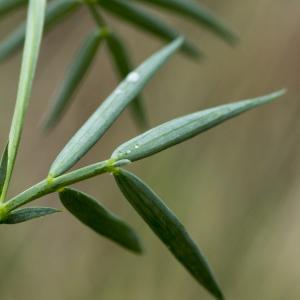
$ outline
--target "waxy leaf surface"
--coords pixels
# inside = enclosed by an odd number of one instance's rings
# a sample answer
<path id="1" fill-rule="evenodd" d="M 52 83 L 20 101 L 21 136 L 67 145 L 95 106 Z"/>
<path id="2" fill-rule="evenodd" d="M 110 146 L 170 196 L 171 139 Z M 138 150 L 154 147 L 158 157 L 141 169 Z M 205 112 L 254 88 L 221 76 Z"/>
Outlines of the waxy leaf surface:
<path id="1" fill-rule="evenodd" d="M 55 98 L 53 100 L 50 111 L 46 118 L 45 125 L 46 129 L 49 129 L 56 125 L 58 121 L 62 116 L 66 108 L 70 103 L 74 94 L 88 71 L 93 62 L 100 44 L 102 37 L 100 29 L 96 29 L 88 35 L 83 44 L 73 59 L 72 62 L 58 91 Z"/>
<path id="2" fill-rule="evenodd" d="M 133 174 L 121 169 L 114 175 L 120 189 L 130 203 L 158 237 L 159 237 L 177 259 L 190 273 L 196 280 L 214 295 L 218 299 L 223 299 L 221 291 L 204 256 L 183 226 L 172 211 L 167 207 L 157 194 L 156 194 L 140 179 Z"/>
<path id="3" fill-rule="evenodd" d="M 164 40 L 169 41 L 173 40 L 180 35 L 175 29 L 166 23 L 161 19 L 153 14 L 135 5 L 131 1 L 113 0 L 108 1 L 106 0 L 98 0 L 98 3 L 106 10 L 127 22 L 134 24 L 138 28 L 151 33 L 160 38 Z M 186 54 L 192 57 L 196 57 L 201 56 L 201 52 L 192 44 L 189 41 L 185 40 L 183 45 L 181 49 Z"/>
<path id="4" fill-rule="evenodd" d="M 129 73 L 133 70 L 129 56 L 128 52 L 125 47 L 124 43 L 116 33 L 111 32 L 108 36 L 106 40 L 109 48 L 109 51 L 116 67 L 116 71 L 118 72 L 121 79 L 124 79 L 127 75 Z M 136 122 L 142 130 L 148 127 L 147 116 L 144 107 L 144 101 L 139 94 L 133 101 L 130 107 L 133 116 Z"/>
<path id="5" fill-rule="evenodd" d="M 270 102 L 283 95 L 284 91 L 283 90 L 264 96 L 252 99 L 227 104 L 190 114 L 170 121 L 151 129 L 119 146 L 112 154 L 112 158 L 117 160 L 122 159 L 127 159 L 131 161 L 135 161 L 147 157 L 195 136 L 219 124 L 240 114 L 256 107 Z"/>
<path id="6" fill-rule="evenodd" d="M 117 216 L 111 212 L 90 196 L 74 189 L 67 188 L 58 194 L 63 204 L 76 218 L 99 234 L 136 253 L 142 253 L 142 248 L 139 239 L 135 232 L 123 221 Z"/>
<path id="7" fill-rule="evenodd" d="M 196 21 L 210 30 L 222 38 L 226 41 L 231 44 L 235 43 L 237 39 L 234 33 L 217 17 L 210 11 L 199 3 L 193 0 L 135 0 L 138 1 L 147 3 L 152 4 L 182 15 L 188 18 Z"/>
<path id="8" fill-rule="evenodd" d="M 29 1 L 26 31 L 26 37 L 23 55 L 18 89 L 15 109 L 9 135 L 8 148 L 7 172 L 3 188 L 2 199 L 5 197 L 14 166 L 24 124 L 25 115 L 28 107 L 29 102 L 38 59 L 42 37 L 44 22 L 46 4 L 46 0 L 31 0 Z"/>
<path id="9" fill-rule="evenodd" d="M 153 55 L 127 76 L 114 91 L 99 107 L 79 130 L 71 139 L 59 154 L 51 166 L 49 174 L 52 177 L 56 177 L 69 169 L 87 153 L 91 148 L 103 135 L 118 117 L 122 112 L 141 91 L 150 79 L 182 44 L 182 39 L 178 38 L 167 46 Z"/>
<path id="10" fill-rule="evenodd" d="M 36 208 L 29 208 L 19 209 L 14 211 L 10 213 L 8 217 L 3 221 L 0 223 L 7 224 L 15 224 L 24 222 L 37 218 L 42 217 L 59 212 L 57 209 L 45 207 L 40 207 Z"/>

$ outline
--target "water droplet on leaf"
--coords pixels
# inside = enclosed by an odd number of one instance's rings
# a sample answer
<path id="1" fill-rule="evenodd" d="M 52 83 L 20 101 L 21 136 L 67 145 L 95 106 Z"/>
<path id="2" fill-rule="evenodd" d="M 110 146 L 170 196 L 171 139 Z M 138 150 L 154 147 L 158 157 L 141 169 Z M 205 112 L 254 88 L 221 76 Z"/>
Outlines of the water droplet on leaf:
<path id="1" fill-rule="evenodd" d="M 120 89 L 116 89 L 118 90 L 115 90 L 115 94 L 119 95 L 123 93 L 124 92 Z"/>
<path id="2" fill-rule="evenodd" d="M 136 72 L 132 72 L 128 74 L 127 79 L 129 82 L 135 82 L 139 81 L 140 77 L 140 75 Z"/>

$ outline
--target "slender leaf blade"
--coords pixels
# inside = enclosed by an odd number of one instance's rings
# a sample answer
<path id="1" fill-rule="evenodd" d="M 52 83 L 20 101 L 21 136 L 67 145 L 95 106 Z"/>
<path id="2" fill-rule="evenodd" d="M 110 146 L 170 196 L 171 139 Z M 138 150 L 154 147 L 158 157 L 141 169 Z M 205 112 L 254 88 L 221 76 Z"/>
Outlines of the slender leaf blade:
<path id="1" fill-rule="evenodd" d="M 127 171 L 121 169 L 114 174 L 117 183 L 120 189 L 126 198 L 153 231 L 162 241 L 179 261 L 191 274 L 198 282 L 219 299 L 223 299 L 222 293 L 208 264 L 206 259 L 188 233 L 175 215 L 164 203 L 143 181 L 133 174 Z"/>
<path id="2" fill-rule="evenodd" d="M 112 158 L 116 160 L 123 159 L 127 159 L 131 161 L 135 161 L 154 154 L 172 146 L 182 142 L 220 124 L 225 121 L 230 119 L 242 113 L 259 106 L 263 105 L 272 101 L 284 94 L 284 90 L 260 97 L 227 104 L 190 114 L 170 121 L 151 129 L 119 146 L 112 154 Z"/>
<path id="3" fill-rule="evenodd" d="M 56 24 L 69 14 L 73 12 L 77 8 L 80 6 L 80 2 L 76 0 L 54 0 L 47 5 L 45 21 L 45 32 L 49 31 Z M 4 60 L 16 52 L 20 48 L 21 48 L 23 44 L 25 39 L 26 28 L 26 24 L 25 22 L 21 24 L 0 43 L 0 61 Z"/>
<path id="4" fill-rule="evenodd" d="M 127 74 L 131 72 L 133 68 L 131 63 L 127 49 L 125 47 L 124 43 L 116 33 L 111 32 L 107 37 L 106 41 L 112 58 L 115 64 L 117 72 L 118 72 L 121 79 L 125 78 Z M 144 101 L 139 94 L 133 101 L 130 106 L 132 114 L 136 122 L 142 130 L 148 127 L 148 123 L 146 113 L 144 107 Z"/>
<path id="5" fill-rule="evenodd" d="M 4 185 L 7 172 L 7 168 L 8 154 L 8 143 L 5 148 L 1 159 L 0 166 L 0 196 L 2 193 L 3 187 Z"/>
<path id="6" fill-rule="evenodd" d="M 49 174 L 50 177 L 55 177 L 60 175 L 69 169 L 85 155 L 90 149 L 103 135 L 131 101 L 138 95 L 146 84 L 155 73 L 160 69 L 182 44 L 182 38 L 178 38 L 167 46 L 153 55 L 127 76 L 126 78 L 115 90 L 99 107 L 71 139 L 59 154 L 51 166 Z"/>
<path id="7" fill-rule="evenodd" d="M 3 224 L 16 224 L 28 221 L 37 218 L 42 217 L 59 212 L 57 209 L 45 207 L 39 207 L 35 208 L 26 208 L 17 210 L 10 213 L 7 218 L 0 222 Z"/>
<path id="8" fill-rule="evenodd" d="M 69 188 L 65 188 L 62 192 L 59 193 L 60 199 L 67 210 L 83 223 L 99 234 L 115 242 L 125 248 L 137 253 L 141 253 L 142 249 L 140 241 L 135 232 L 123 221 L 117 216 L 108 210 L 90 196 L 79 191 Z"/>
<path id="9" fill-rule="evenodd" d="M 80 84 L 83 80 L 94 60 L 98 50 L 100 43 L 102 39 L 102 33 L 98 28 L 91 32 L 84 41 L 81 47 L 73 59 L 71 64 L 68 69 L 64 80 L 51 104 L 50 111 L 46 117 L 45 124 L 45 129 L 50 129 L 54 127 L 62 116 L 67 107 L 72 100 L 74 95 Z"/>
<path id="10" fill-rule="evenodd" d="M 25 6 L 28 2 L 28 0 L 0 0 L 0 15 L 1 17 L 8 14 L 13 11 L 20 7 Z"/>
<path id="11" fill-rule="evenodd" d="M 2 41 L 1 40 L 0 47 L 0 62 L 5 60 L 7 58 L 13 54 L 19 49 L 21 48 L 24 42 L 25 37 L 26 25 L 27 24 L 23 23 L 20 25 Z"/>
<path id="12" fill-rule="evenodd" d="M 131 23 L 139 28 L 145 31 L 149 32 L 162 39 L 166 41 L 170 41 L 176 38 L 180 35 L 175 29 L 156 16 L 137 6 L 129 2 L 131 1 L 113 0 L 108 1 L 106 0 L 98 0 L 98 3 L 105 9 L 112 14 L 113 14 L 127 22 Z M 197 57 L 202 56 L 201 51 L 196 48 L 191 42 L 185 40 L 185 41 L 181 49 L 186 54 L 192 57 Z"/>
<path id="13" fill-rule="evenodd" d="M 230 30 L 226 24 L 217 17 L 208 9 L 202 5 L 192 0 L 183 0 L 185 1 L 179 0 L 135 0 L 138 1 L 153 4 L 171 11 L 182 15 L 188 18 L 188 19 L 192 19 L 199 23 L 199 24 L 204 26 L 222 38 L 227 42 L 231 44 L 236 44 L 237 38 L 231 29 Z"/>
<path id="14" fill-rule="evenodd" d="M 46 2 L 46 0 L 30 0 L 28 10 L 26 33 L 26 38 L 23 55 L 20 77 L 15 108 L 11 127 L 9 135 L 8 152 L 7 173 L 1 199 L 5 197 L 12 173 L 16 158 L 17 153 L 19 146 L 24 123 L 24 120 L 30 97 L 38 59 L 43 30 Z"/>

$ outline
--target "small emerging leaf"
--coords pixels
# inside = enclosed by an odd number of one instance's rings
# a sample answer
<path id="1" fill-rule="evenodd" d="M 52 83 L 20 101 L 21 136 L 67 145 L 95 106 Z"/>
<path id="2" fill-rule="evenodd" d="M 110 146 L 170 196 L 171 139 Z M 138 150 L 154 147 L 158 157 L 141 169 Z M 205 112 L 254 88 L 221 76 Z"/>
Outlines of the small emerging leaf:
<path id="1" fill-rule="evenodd" d="M 67 15 L 73 11 L 80 6 L 79 1 L 75 0 L 54 0 L 47 5 L 45 21 L 45 31 L 48 31 L 50 29 Z M 25 39 L 26 23 L 24 22 L 17 27 L 7 38 L 0 43 L 0 61 L 2 61 L 14 53 L 20 48 L 21 48 L 23 44 Z"/>
<path id="2" fill-rule="evenodd" d="M 133 174 L 121 169 L 114 175 L 118 185 L 126 198 L 153 231 L 157 235 L 173 254 L 191 274 L 197 281 L 219 299 L 223 299 L 223 297 L 220 289 L 205 258 L 195 243 L 191 238 L 183 226 L 174 214 L 152 190 L 140 179 Z"/>
<path id="3" fill-rule="evenodd" d="M 97 0 L 100 5 L 111 13 L 126 21 L 135 25 L 139 28 L 151 33 L 157 36 L 166 41 L 170 41 L 178 37 L 180 34 L 175 30 L 163 21 L 156 16 L 129 2 L 131 1 L 113 0 L 108 1 L 106 0 Z M 203 54 L 192 44 L 186 40 L 181 48 L 184 53 L 192 57 L 197 57 Z"/>
<path id="4" fill-rule="evenodd" d="M 138 95 L 149 80 L 181 45 L 183 40 L 179 38 L 167 46 L 153 55 L 138 67 L 135 71 L 131 72 L 121 84 L 115 90 L 99 107 L 79 130 L 71 139 L 57 157 L 51 166 L 49 176 L 56 177 L 69 169 L 87 153 L 91 148 L 103 135 L 131 101 Z"/>
<path id="5" fill-rule="evenodd" d="M 283 90 L 261 97 L 223 105 L 212 108 L 187 115 L 170 121 L 160 125 L 126 142 L 118 147 L 112 154 L 112 158 L 117 160 L 122 159 L 128 159 L 131 161 L 135 161 L 154 154 L 172 146 L 182 142 L 219 124 L 240 114 L 256 107 L 270 102 L 284 94 Z"/>
<path id="6" fill-rule="evenodd" d="M 1 17 L 20 7 L 23 6 L 25 6 L 28 2 L 28 0 L 0 0 L 0 15 Z"/>
<path id="7" fill-rule="evenodd" d="M 6 194 L 14 166 L 24 124 L 25 115 L 27 110 L 30 97 L 38 59 L 42 37 L 46 4 L 46 0 L 30 0 L 28 8 L 28 12 L 26 30 L 26 39 L 23 54 L 22 63 L 19 82 L 16 103 L 11 127 L 9 135 L 8 152 L 7 173 L 1 199 L 3 200 Z"/>
<path id="8" fill-rule="evenodd" d="M 211 12 L 209 10 L 193 0 L 135 0 L 156 5 L 182 15 L 188 18 L 188 19 L 192 19 L 205 26 L 212 31 L 218 35 L 226 41 L 231 44 L 235 43 L 237 39 L 233 32 L 218 18 Z"/>
<path id="9" fill-rule="evenodd" d="M 21 209 L 11 212 L 7 218 L 3 221 L 0 223 L 7 224 L 15 224 L 27 221 L 48 215 L 59 212 L 57 209 L 44 207 L 41 207 L 37 208 L 27 208 Z"/>
<path id="10" fill-rule="evenodd" d="M 111 55 L 121 79 L 125 78 L 127 74 L 131 72 L 133 68 L 132 68 L 128 53 L 125 47 L 124 43 L 116 33 L 111 32 L 106 39 Z M 133 101 L 130 107 L 135 120 L 142 130 L 148 127 L 147 116 L 143 104 L 143 100 L 141 96 L 137 96 Z"/>
<path id="11" fill-rule="evenodd" d="M 100 44 L 102 37 L 101 31 L 97 27 L 97 29 L 90 33 L 85 40 L 82 46 L 76 54 L 68 70 L 64 80 L 55 98 L 52 103 L 50 113 L 46 116 L 45 128 L 49 129 L 56 125 L 56 124 L 61 117 L 68 104 L 69 104 L 76 90 L 86 74 L 94 59 Z"/>
<path id="12" fill-rule="evenodd" d="M 0 195 L 2 194 L 2 190 L 4 185 L 5 180 L 7 171 L 8 151 L 8 144 L 7 144 L 3 153 L 0 164 Z"/>
<path id="13" fill-rule="evenodd" d="M 83 223 L 101 235 L 110 239 L 122 246 L 136 253 L 142 253 L 142 248 L 139 239 L 135 232 L 124 222 L 114 214 L 109 211 L 88 195 L 77 190 L 66 188 L 61 192 L 59 194 L 60 198 L 64 206 L 77 218 Z"/>

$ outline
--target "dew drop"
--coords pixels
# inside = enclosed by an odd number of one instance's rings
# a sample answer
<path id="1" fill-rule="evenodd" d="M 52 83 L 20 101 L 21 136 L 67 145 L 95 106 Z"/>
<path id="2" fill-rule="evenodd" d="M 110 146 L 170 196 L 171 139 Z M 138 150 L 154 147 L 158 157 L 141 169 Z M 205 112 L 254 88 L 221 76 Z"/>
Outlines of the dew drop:
<path id="1" fill-rule="evenodd" d="M 115 90 L 115 94 L 119 95 L 123 93 L 124 92 L 120 89 L 116 89 L 118 90 Z"/>
<path id="2" fill-rule="evenodd" d="M 139 148 L 139 145 L 135 145 L 134 148 L 137 149 Z"/>
<path id="3" fill-rule="evenodd" d="M 137 72 L 133 72 L 129 74 L 128 73 L 127 80 L 127 81 L 131 82 L 135 82 L 139 81 L 140 77 L 140 76 Z"/>
<path id="4" fill-rule="evenodd" d="M 126 154 L 130 154 L 131 152 L 131 150 L 127 150 L 126 153 Z"/>

